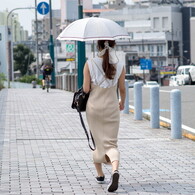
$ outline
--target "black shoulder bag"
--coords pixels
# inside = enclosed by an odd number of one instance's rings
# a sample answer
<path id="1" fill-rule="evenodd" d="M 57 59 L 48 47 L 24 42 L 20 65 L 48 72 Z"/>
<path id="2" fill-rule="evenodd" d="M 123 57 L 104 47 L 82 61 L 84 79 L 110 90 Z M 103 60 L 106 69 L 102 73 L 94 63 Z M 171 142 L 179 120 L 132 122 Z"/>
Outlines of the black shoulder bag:
<path id="1" fill-rule="evenodd" d="M 81 122 L 82 125 L 88 140 L 88 144 L 90 148 L 90 149 L 94 151 L 95 149 L 95 143 L 92 135 L 90 131 L 90 133 L 91 139 L 94 147 L 93 148 L 90 144 L 89 138 L 89 135 L 84 123 L 81 112 L 87 111 L 86 110 L 86 105 L 89 97 L 89 93 L 85 93 L 83 90 L 83 88 L 80 88 L 79 90 L 74 93 L 73 100 L 71 108 L 72 106 L 72 108 L 77 110 L 79 114 Z"/>

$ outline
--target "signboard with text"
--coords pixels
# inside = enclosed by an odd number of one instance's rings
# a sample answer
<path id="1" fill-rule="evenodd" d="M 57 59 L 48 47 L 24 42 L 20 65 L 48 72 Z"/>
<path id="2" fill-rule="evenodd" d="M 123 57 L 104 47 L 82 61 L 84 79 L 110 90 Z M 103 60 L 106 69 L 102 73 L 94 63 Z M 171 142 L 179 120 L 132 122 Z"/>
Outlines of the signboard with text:
<path id="1" fill-rule="evenodd" d="M 146 59 L 142 58 L 141 60 L 140 58 L 140 66 L 141 70 L 151 70 L 152 68 L 152 60 L 150 59 Z"/>
<path id="2" fill-rule="evenodd" d="M 65 46 L 66 54 L 66 56 L 65 54 L 66 58 L 74 58 L 75 56 L 75 42 L 71 41 L 67 41 L 69 42 L 66 42 L 66 48 Z"/>

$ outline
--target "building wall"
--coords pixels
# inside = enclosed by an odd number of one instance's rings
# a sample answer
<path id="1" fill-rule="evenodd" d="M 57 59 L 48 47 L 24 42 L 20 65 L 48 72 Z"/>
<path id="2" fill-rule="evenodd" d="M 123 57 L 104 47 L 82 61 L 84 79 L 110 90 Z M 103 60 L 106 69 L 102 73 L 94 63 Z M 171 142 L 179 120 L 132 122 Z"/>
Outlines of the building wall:
<path id="1" fill-rule="evenodd" d="M 83 3 L 83 9 L 92 9 L 93 7 L 92 0 L 84 0 Z"/>
<path id="2" fill-rule="evenodd" d="M 48 41 L 50 37 L 50 19 L 49 15 L 45 15 L 42 19 L 37 20 L 38 26 L 38 35 L 39 43 L 40 45 L 42 41 Z M 60 10 L 53 10 L 52 13 L 52 20 L 53 34 L 53 38 L 56 39 L 60 32 Z M 35 41 L 36 39 L 36 22 L 34 19 L 32 22 L 32 40 Z"/>
<path id="3" fill-rule="evenodd" d="M 40 18 L 38 21 L 37 19 L 38 31 L 38 39 L 42 39 L 43 31 L 43 22 Z M 32 20 L 32 40 L 35 41 L 36 39 L 36 21 L 34 20 Z"/>
<path id="4" fill-rule="evenodd" d="M 0 12 L 0 25 L 5 25 L 6 24 L 7 12 Z"/>
<path id="5" fill-rule="evenodd" d="M 4 73 L 6 77 L 7 75 L 7 50 L 6 52 L 7 46 L 7 39 L 6 34 L 7 30 L 6 26 L 0 26 L 0 73 Z"/>
<path id="6" fill-rule="evenodd" d="M 190 22 L 190 39 L 191 53 L 191 63 L 195 64 L 195 35 L 194 37 L 195 33 L 195 17 L 191 17 Z"/>
<path id="7" fill-rule="evenodd" d="M 108 0 L 108 5 L 110 9 L 120 9 L 124 7 L 126 5 L 125 0 Z"/>
<path id="8" fill-rule="evenodd" d="M 48 17 L 44 17 L 42 21 L 43 29 L 42 34 L 43 32 L 42 38 L 44 41 L 48 41 L 50 37 L 50 19 Z M 53 37 L 55 40 L 60 33 L 59 30 L 60 30 L 59 26 L 60 22 L 60 18 L 54 18 L 52 19 L 53 31 Z"/>

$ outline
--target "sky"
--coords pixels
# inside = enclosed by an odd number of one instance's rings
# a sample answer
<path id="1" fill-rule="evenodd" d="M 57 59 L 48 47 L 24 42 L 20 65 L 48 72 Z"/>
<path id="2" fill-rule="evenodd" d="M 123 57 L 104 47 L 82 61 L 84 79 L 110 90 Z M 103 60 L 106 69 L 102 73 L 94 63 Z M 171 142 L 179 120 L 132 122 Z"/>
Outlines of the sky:
<path id="1" fill-rule="evenodd" d="M 9 12 L 10 11 L 15 8 L 32 7 L 36 6 L 35 5 L 35 0 L 3 0 L 3 3 L 1 3 L 0 10 L 1 11 L 5 11 L 7 8 Z M 31 34 L 31 20 L 35 19 L 35 13 L 34 9 L 22 9 L 20 10 L 14 11 L 14 12 L 19 14 L 19 20 L 21 24 L 24 28 L 26 30 L 30 31 L 29 34 Z M 59 9 L 60 7 L 60 0 L 52 0 L 52 9 Z M 106 0 L 93 0 L 93 3 L 106 2 Z M 37 0 L 37 4 L 43 1 L 48 2 L 50 1 L 48 0 Z M 38 18 L 40 18 L 43 16 L 38 13 Z M 128 0 L 125 1 L 128 2 Z"/>

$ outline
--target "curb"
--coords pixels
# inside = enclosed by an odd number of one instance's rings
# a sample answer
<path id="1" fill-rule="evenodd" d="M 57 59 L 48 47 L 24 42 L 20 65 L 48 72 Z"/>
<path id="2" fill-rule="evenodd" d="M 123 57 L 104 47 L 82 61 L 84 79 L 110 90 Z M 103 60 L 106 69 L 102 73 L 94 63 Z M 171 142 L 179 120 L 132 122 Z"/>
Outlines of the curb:
<path id="1" fill-rule="evenodd" d="M 195 129 L 192 128 L 182 124 L 182 136 L 183 136 L 194 141 L 195 141 Z M 171 130 L 171 120 L 164 117 L 160 116 L 160 126 L 168 129 Z M 144 118 L 150 121 L 150 112 L 143 112 L 143 118 Z M 129 109 L 131 110 L 128 110 L 132 113 L 134 113 L 134 106 L 130 105 L 129 104 Z"/>

